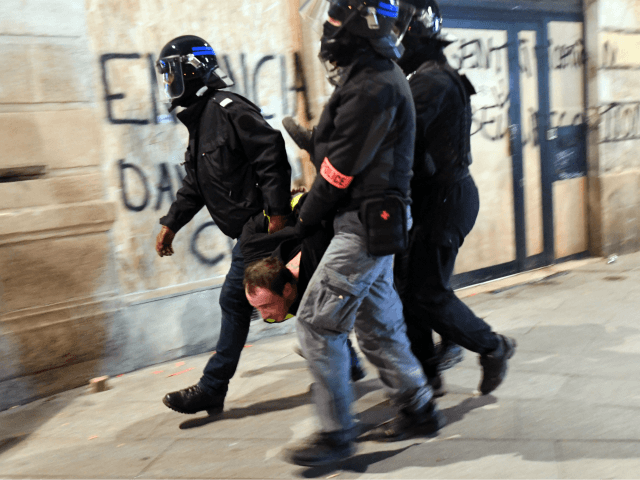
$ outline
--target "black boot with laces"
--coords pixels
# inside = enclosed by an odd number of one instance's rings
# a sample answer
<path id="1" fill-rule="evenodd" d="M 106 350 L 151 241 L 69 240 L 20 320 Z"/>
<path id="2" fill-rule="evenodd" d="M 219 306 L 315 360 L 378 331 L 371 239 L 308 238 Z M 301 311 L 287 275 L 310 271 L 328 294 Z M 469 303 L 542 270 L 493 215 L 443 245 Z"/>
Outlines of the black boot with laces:
<path id="1" fill-rule="evenodd" d="M 486 395 L 495 390 L 501 384 L 505 377 L 507 372 L 507 364 L 509 359 L 514 355 L 517 344 L 515 339 L 501 335 L 498 335 L 500 343 L 498 347 L 493 351 L 479 357 L 479 362 L 483 370 L 483 376 L 479 388 L 482 395 Z"/>
<path id="2" fill-rule="evenodd" d="M 327 465 L 346 459 L 354 455 L 356 448 L 352 439 L 347 438 L 346 432 L 319 432 L 312 436 L 299 446 L 286 450 L 285 455 L 286 460 L 297 465 L 312 467 Z"/>
<path id="3" fill-rule="evenodd" d="M 433 436 L 442 428 L 446 425 L 446 418 L 437 408 L 435 402 L 432 400 L 418 411 L 414 412 L 409 412 L 405 410 L 401 410 L 396 417 L 380 425 L 373 430 L 369 436 L 369 438 L 375 441 L 389 442 L 402 440 L 417 436 Z"/>
<path id="4" fill-rule="evenodd" d="M 177 412 L 185 414 L 194 414 L 198 412 L 206 410 L 211 415 L 217 414 L 222 412 L 224 404 L 225 394 L 218 393 L 211 395 L 206 392 L 197 384 L 190 387 L 165 395 L 162 402 L 169 408 Z"/>

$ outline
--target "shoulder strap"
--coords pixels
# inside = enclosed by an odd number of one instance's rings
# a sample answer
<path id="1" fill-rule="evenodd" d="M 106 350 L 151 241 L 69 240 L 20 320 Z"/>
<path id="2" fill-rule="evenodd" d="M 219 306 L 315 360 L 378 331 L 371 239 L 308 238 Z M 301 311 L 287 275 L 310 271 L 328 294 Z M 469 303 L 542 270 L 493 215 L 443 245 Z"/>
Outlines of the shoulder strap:
<path id="1" fill-rule="evenodd" d="M 239 101 L 246 104 L 257 112 L 261 114 L 261 109 L 256 105 L 245 97 L 241 95 L 235 93 L 224 91 L 217 90 L 213 96 L 213 99 L 221 106 L 226 108 L 230 105 L 235 101 Z"/>

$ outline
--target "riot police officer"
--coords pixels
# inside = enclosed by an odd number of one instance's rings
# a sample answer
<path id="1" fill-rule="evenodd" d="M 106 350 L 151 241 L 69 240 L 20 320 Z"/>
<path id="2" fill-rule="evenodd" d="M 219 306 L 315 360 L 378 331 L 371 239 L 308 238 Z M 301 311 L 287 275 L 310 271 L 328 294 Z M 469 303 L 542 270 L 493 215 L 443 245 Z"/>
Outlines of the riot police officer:
<path id="1" fill-rule="evenodd" d="M 297 328 L 301 347 L 315 381 L 313 393 L 322 431 L 302 445 L 288 451 L 289 460 L 297 464 L 311 466 L 327 464 L 346 458 L 354 453 L 355 426 L 351 413 L 352 394 L 349 376 L 348 333 L 354 329 L 362 352 L 377 369 L 388 393 L 399 409 L 399 416 L 378 430 L 380 438 L 397 439 L 419 432 L 432 433 L 441 428 L 445 420 L 435 405 L 420 364 L 410 352 L 400 299 L 393 286 L 393 254 L 405 247 L 408 218 L 409 191 L 415 132 L 415 113 L 408 82 L 395 62 L 401 55 L 399 40 L 413 11 L 396 0 L 328 0 L 320 53 L 336 88 L 324 109 L 311 139 L 310 152 L 318 174 L 301 210 L 296 227 L 303 237 L 323 220 L 335 215 L 334 235 L 310 281 L 299 307 Z"/>
<path id="2" fill-rule="evenodd" d="M 479 194 L 469 170 L 471 162 L 470 132 L 472 116 L 470 98 L 475 92 L 471 83 L 448 64 L 443 50 L 450 43 L 441 32 L 442 19 L 436 0 L 408 0 L 417 8 L 416 12 L 403 39 L 404 53 L 398 63 L 408 76 L 417 116 L 416 138 L 414 158 L 414 176 L 411 184 L 414 225 L 411 233 L 409 249 L 396 260 L 396 277 L 403 302 L 406 322 L 413 352 L 422 364 L 434 387 L 439 381 L 437 358 L 432 339 L 432 329 L 436 330 L 441 336 L 479 354 L 483 373 L 479 388 L 481 394 L 488 394 L 499 386 L 506 374 L 508 360 L 515 352 L 516 340 L 494 333 L 489 325 L 473 313 L 453 292 L 450 282 L 458 250 L 474 225 L 479 211 Z"/>
<path id="3" fill-rule="evenodd" d="M 171 110 L 181 106 L 185 109 L 176 115 L 189 131 L 189 142 L 185 157 L 186 176 L 167 215 L 160 219 L 162 228 L 156 239 L 156 249 L 160 257 L 173 254 L 172 242 L 175 235 L 204 205 L 222 232 L 233 239 L 239 237 L 246 222 L 254 215 L 264 210 L 269 217 L 269 233 L 284 228 L 285 217 L 290 211 L 290 167 L 281 133 L 270 127 L 262 116 L 258 107 L 242 96 L 222 90 L 234 85 L 219 67 L 212 47 L 200 37 L 187 35 L 174 38 L 162 49 L 156 67 L 163 80 L 165 93 L 171 102 Z M 198 384 L 166 395 L 163 399 L 164 405 L 178 412 L 189 414 L 204 410 L 212 414 L 222 411 L 229 381 L 234 374 L 247 337 L 253 309 L 245 297 L 243 285 L 244 262 L 239 243 L 232 250 L 231 265 L 220 292 L 221 328 L 215 355 L 211 357 Z"/>

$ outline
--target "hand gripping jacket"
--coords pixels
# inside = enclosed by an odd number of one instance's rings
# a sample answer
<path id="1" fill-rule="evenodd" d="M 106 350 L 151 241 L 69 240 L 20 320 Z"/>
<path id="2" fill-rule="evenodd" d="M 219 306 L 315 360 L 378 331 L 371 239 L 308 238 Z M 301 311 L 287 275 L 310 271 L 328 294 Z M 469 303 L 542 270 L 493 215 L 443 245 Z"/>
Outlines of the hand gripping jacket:
<path id="1" fill-rule="evenodd" d="M 185 156 L 186 176 L 169 213 L 159 221 L 176 232 L 192 219 L 202 207 L 206 206 L 216 224 L 224 234 L 235 239 L 241 234 L 243 226 L 250 217 L 265 210 L 268 215 L 286 215 L 292 210 L 289 204 L 291 170 L 287 158 L 284 141 L 280 132 L 269 126 L 260 113 L 259 108 L 242 96 L 228 92 L 217 91 L 206 95 L 200 100 L 179 114 L 178 117 L 189 129 L 189 144 Z"/>
<path id="2" fill-rule="evenodd" d="M 395 63 L 370 51 L 356 60 L 345 75 L 345 82 L 335 90 L 324 109 L 313 136 L 312 160 L 318 171 L 314 184 L 300 212 L 300 219 L 306 226 L 315 225 L 335 211 L 357 210 L 364 200 L 395 192 L 408 202 L 415 134 L 415 114 L 409 86 L 403 73 Z"/>

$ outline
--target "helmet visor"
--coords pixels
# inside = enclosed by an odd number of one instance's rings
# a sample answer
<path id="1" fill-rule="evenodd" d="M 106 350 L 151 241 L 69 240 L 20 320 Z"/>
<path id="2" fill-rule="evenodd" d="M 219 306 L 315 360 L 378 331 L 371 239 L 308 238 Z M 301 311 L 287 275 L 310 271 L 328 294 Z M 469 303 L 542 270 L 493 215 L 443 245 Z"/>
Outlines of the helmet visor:
<path id="1" fill-rule="evenodd" d="M 158 73 L 162 79 L 163 90 L 168 99 L 171 100 L 178 98 L 184 94 L 185 89 L 182 66 L 180 55 L 174 57 L 166 57 L 157 61 L 156 66 Z"/>
<path id="2" fill-rule="evenodd" d="M 415 7 L 407 2 L 397 1 L 397 15 L 393 24 L 392 31 L 395 35 L 397 39 L 396 42 L 396 47 L 400 44 L 413 18 L 416 11 Z"/>

